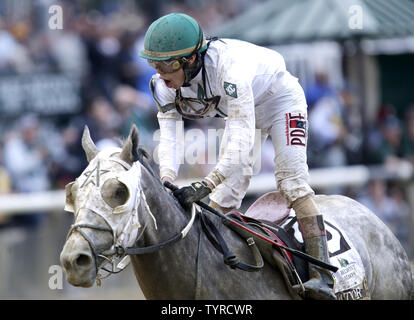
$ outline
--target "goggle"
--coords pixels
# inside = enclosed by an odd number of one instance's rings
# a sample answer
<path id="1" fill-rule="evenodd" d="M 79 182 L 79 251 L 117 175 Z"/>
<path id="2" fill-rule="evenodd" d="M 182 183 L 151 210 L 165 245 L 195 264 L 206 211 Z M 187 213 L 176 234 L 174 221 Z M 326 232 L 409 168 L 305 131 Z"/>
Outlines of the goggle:
<path id="1" fill-rule="evenodd" d="M 181 65 L 183 61 L 181 57 L 180 61 L 179 59 L 175 59 L 163 61 L 155 60 L 148 59 L 148 61 L 149 65 L 155 69 L 159 70 L 162 73 L 171 73 L 175 72 L 181 68 Z"/>

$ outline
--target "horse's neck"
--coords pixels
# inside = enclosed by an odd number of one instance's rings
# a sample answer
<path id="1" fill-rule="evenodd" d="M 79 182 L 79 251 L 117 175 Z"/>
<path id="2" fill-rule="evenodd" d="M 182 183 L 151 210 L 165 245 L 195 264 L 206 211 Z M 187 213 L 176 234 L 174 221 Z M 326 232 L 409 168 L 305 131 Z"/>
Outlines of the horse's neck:
<path id="1" fill-rule="evenodd" d="M 147 170 L 143 170 L 142 181 L 142 185 L 148 206 L 151 211 L 152 217 L 149 213 L 142 216 L 143 222 L 140 224 L 145 224 L 147 229 L 144 233 L 143 240 L 147 246 L 157 244 L 181 230 L 185 225 L 189 217 L 183 213 L 181 208 L 173 197 L 164 188 Z"/>
<path id="2" fill-rule="evenodd" d="M 132 256 L 132 261 L 136 277 L 147 299 L 169 299 L 173 298 L 184 299 L 192 299 L 194 294 L 195 279 L 190 276 L 195 272 L 196 267 L 195 263 L 197 251 L 198 231 L 192 228 L 187 237 L 172 245 L 150 254 L 138 255 Z M 137 244 L 141 247 L 157 245 L 177 234 L 183 229 L 190 219 L 190 215 L 183 212 L 181 208 L 177 202 L 151 174 L 145 169 L 143 169 L 141 182 L 147 202 L 152 214 L 156 221 L 156 228 L 153 219 L 150 214 L 141 214 L 140 220 L 141 225 L 146 225 L 146 229 Z"/>

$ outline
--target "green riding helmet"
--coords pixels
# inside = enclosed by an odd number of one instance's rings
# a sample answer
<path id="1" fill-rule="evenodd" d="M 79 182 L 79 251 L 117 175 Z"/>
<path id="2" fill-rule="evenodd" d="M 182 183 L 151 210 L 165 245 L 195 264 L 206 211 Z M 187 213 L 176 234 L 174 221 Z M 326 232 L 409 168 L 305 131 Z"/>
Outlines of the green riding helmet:
<path id="1" fill-rule="evenodd" d="M 156 60 L 160 61 L 183 57 L 188 55 L 206 50 L 207 46 L 205 37 L 197 21 L 188 15 L 180 13 L 173 13 L 164 16 L 158 19 L 151 24 L 146 33 L 144 40 L 144 50 L 140 51 L 139 55 L 143 58 L 151 60 Z"/>

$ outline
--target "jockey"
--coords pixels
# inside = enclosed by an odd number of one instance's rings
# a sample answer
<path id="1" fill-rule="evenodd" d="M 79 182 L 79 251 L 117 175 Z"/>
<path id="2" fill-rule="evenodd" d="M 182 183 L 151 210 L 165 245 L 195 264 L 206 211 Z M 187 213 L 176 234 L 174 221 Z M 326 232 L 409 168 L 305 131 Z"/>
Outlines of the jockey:
<path id="1" fill-rule="evenodd" d="M 253 170 L 254 160 L 252 156 L 256 140 L 262 144 L 270 135 L 275 151 L 275 176 L 278 189 L 296 214 L 308 254 L 329 264 L 326 233 L 323 217 L 313 200 L 314 192 L 308 184 L 308 170 L 306 154 L 307 134 L 307 105 L 303 91 L 296 78 L 287 71 L 283 57 L 275 51 L 246 42 L 232 39 L 206 39 L 197 21 L 185 14 L 173 13 L 162 17 L 151 24 L 145 35 L 144 48 L 140 53 L 158 73 L 151 78 L 150 87 L 159 111 L 157 115 L 160 128 L 159 159 L 161 180 L 172 182 L 177 178 L 179 163 L 177 155 L 180 143 L 177 132 L 183 130 L 182 119 L 198 119 L 206 117 L 222 117 L 225 121 L 225 128 L 220 148 L 218 164 L 203 180 L 177 190 L 173 193 L 184 207 L 209 195 L 211 206 L 225 213 L 239 208 L 247 190 Z M 315 299 L 335 299 L 331 271 L 310 264 L 309 269 L 310 280 L 304 283 L 307 297 Z"/>

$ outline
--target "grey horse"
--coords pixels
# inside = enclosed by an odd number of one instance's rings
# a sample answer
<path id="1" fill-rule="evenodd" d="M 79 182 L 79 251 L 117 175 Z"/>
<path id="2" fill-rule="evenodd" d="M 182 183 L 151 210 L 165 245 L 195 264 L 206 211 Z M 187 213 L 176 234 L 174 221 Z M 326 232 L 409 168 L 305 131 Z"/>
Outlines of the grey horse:
<path id="1" fill-rule="evenodd" d="M 130 256 L 132 266 L 140 287 L 147 299 L 267 299 L 284 300 L 293 299 L 280 272 L 266 262 L 259 272 L 247 272 L 231 268 L 223 263 L 223 258 L 206 238 L 198 223 L 188 224 L 193 217 L 182 208 L 170 192 L 165 189 L 138 147 L 138 130 L 134 125 L 123 147 L 107 152 L 112 160 L 107 162 L 94 145 L 86 126 L 81 142 L 90 165 L 76 181 L 67 186 L 66 210 L 75 212 L 75 223 L 70 230 L 60 258 L 69 283 L 75 286 L 88 287 L 93 285 L 102 266 L 115 256 L 115 244 L 124 243 L 133 234 L 132 244 L 143 248 L 156 246 L 185 229 L 185 236 L 174 244 L 154 252 Z M 410 299 L 413 288 L 412 274 L 406 253 L 391 231 L 368 209 L 352 199 L 342 196 L 316 195 L 315 200 L 326 219 L 333 219 L 354 245 L 359 254 L 365 270 L 367 285 L 371 299 Z M 251 253 L 247 248 L 245 240 L 221 223 L 220 217 L 209 216 L 233 252 L 243 261 L 252 261 Z M 139 178 L 139 189 L 131 191 L 126 178 L 118 178 L 125 173 L 129 178 L 133 174 Z M 130 210 L 136 211 L 135 229 L 131 228 Z M 138 171 L 130 172 L 133 164 Z M 109 208 L 110 213 L 102 213 Z"/>

